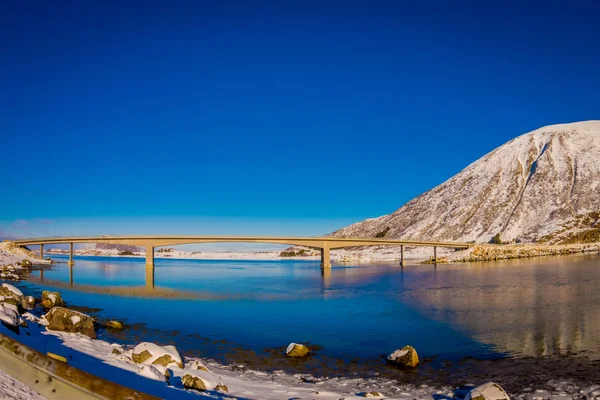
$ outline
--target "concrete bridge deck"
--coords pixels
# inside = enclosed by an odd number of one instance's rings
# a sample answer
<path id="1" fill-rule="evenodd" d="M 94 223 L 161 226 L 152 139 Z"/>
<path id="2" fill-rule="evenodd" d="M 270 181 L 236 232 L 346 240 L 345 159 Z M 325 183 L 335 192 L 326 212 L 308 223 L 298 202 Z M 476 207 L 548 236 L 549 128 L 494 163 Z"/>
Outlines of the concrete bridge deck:
<path id="1" fill-rule="evenodd" d="M 468 243 L 426 241 L 400 240 L 380 238 L 313 237 L 312 237 L 256 236 L 100 236 L 96 237 L 64 237 L 24 239 L 13 241 L 20 246 L 40 245 L 40 256 L 43 256 L 44 245 L 51 244 L 70 244 L 70 254 L 69 265 L 73 265 L 73 244 L 78 243 L 98 243 L 131 245 L 146 248 L 146 269 L 154 269 L 154 249 L 158 247 L 191 244 L 228 242 L 253 243 L 269 243 L 313 247 L 321 250 L 321 268 L 331 268 L 330 253 L 331 249 L 360 246 L 371 246 L 394 245 L 401 247 L 400 256 L 400 265 L 404 265 L 404 246 L 422 246 L 433 247 L 434 253 L 434 260 L 437 259 L 437 247 L 460 248 L 467 248 L 473 245 Z"/>

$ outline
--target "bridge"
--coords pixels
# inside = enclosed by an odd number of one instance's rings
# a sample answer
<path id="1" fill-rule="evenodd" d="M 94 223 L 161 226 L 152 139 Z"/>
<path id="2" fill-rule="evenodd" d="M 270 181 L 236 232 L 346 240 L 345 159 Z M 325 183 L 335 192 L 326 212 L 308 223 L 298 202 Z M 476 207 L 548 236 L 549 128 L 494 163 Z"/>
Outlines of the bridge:
<path id="1" fill-rule="evenodd" d="M 404 245 L 413 247 L 422 246 L 432 247 L 434 262 L 437 258 L 437 247 L 441 247 L 461 249 L 469 247 L 473 244 L 466 243 L 399 240 L 380 238 L 313 237 L 289 237 L 269 236 L 265 237 L 253 236 L 101 236 L 97 237 L 62 237 L 25 239 L 13 241 L 20 246 L 40 245 L 40 255 L 43 259 L 44 245 L 53 244 L 69 244 L 70 255 L 69 262 L 70 266 L 74 265 L 73 254 L 73 247 L 75 243 L 93 243 L 131 245 L 146 248 L 146 269 L 154 269 L 154 249 L 158 247 L 188 244 L 215 243 L 268 243 L 310 247 L 321 250 L 321 269 L 331 268 L 330 250 L 345 247 L 395 245 L 400 247 L 400 265 L 404 266 Z"/>

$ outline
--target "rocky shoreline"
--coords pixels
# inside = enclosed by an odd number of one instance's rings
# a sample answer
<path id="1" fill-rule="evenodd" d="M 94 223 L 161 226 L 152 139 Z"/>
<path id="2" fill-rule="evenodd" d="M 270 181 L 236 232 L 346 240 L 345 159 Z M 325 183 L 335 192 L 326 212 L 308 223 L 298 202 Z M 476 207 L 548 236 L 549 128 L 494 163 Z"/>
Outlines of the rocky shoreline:
<path id="1" fill-rule="evenodd" d="M 476 245 L 466 250 L 457 252 L 447 257 L 438 259 L 438 263 L 449 262 L 457 263 L 470 262 L 495 261 L 502 260 L 549 256 L 568 255 L 586 253 L 600 254 L 600 243 L 586 243 L 584 244 L 546 245 L 527 244 L 487 245 L 484 244 Z"/>

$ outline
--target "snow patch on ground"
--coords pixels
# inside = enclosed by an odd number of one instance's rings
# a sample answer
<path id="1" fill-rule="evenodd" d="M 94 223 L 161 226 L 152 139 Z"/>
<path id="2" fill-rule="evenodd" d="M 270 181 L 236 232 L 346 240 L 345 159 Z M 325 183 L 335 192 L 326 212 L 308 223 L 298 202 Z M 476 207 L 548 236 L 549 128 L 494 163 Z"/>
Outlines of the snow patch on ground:
<path id="1" fill-rule="evenodd" d="M 39 258 L 33 253 L 25 249 L 15 246 L 15 244 L 11 242 L 0 242 L 0 265 L 13 264 L 13 265 L 25 259 L 29 260 L 36 264 L 50 264 L 51 260 L 43 260 Z"/>
<path id="2" fill-rule="evenodd" d="M 7 400 L 46 400 L 46 398 L 42 396 L 26 385 L 0 370 L 0 399 Z"/>

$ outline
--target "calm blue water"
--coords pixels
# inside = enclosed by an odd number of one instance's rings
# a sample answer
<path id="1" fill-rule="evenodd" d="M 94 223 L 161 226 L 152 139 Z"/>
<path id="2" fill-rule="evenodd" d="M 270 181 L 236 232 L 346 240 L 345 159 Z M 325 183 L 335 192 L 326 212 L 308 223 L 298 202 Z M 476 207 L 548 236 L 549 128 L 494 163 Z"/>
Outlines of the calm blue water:
<path id="1" fill-rule="evenodd" d="M 412 344 L 423 358 L 457 361 L 464 357 L 487 359 L 528 356 L 541 357 L 569 354 L 600 355 L 600 259 L 596 256 L 579 256 L 484 264 L 407 266 L 403 270 L 396 265 L 370 264 L 355 266 L 336 266 L 324 277 L 316 261 L 223 261 L 156 259 L 154 289 L 146 287 L 144 259 L 129 258 L 76 257 L 71 279 L 68 264 L 56 264 L 49 270 L 33 272 L 27 282 L 33 292 L 51 288 L 60 291 L 69 305 L 90 307 L 92 313 L 100 318 L 114 318 L 125 321 L 132 328 L 120 337 L 110 332 L 100 332 L 100 337 L 134 343 L 141 339 L 174 344 L 185 354 L 219 357 L 219 353 L 249 350 L 262 354 L 267 349 L 278 349 L 293 341 L 319 345 L 318 356 L 340 359 L 381 360 L 382 355 L 407 344 Z M 66 261 L 65 257 L 54 257 L 58 261 Z"/>

